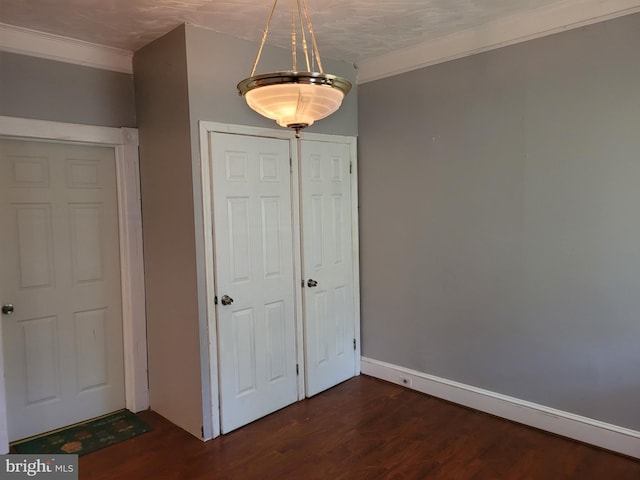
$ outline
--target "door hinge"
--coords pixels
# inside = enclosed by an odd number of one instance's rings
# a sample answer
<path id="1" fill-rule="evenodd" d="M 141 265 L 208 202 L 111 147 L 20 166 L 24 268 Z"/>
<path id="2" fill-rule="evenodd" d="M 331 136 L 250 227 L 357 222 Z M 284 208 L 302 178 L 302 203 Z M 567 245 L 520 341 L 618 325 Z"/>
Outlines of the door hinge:
<path id="1" fill-rule="evenodd" d="M 349 163 L 349 173 L 352 174 L 352 170 L 353 164 L 351 160 Z"/>
<path id="2" fill-rule="evenodd" d="M 217 305 L 218 303 L 218 297 L 216 296 L 214 296 L 214 304 Z"/>
<path id="3" fill-rule="evenodd" d="M 296 364 L 296 375 L 299 375 L 299 364 Z"/>
<path id="4" fill-rule="evenodd" d="M 290 171 L 291 175 L 293 172 L 292 163 L 292 159 L 290 156 Z"/>
<path id="5" fill-rule="evenodd" d="M 353 342 L 353 348 L 355 352 L 356 349 L 356 340 L 354 337 Z"/>
<path id="6" fill-rule="evenodd" d="M 201 427 L 201 438 L 204 438 L 204 430 L 202 424 Z"/>

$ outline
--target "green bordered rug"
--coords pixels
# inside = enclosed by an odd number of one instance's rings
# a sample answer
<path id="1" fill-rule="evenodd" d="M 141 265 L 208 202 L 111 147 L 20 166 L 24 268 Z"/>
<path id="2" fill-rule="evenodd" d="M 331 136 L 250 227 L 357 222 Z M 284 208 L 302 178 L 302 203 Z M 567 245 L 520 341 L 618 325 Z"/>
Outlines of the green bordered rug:
<path id="1" fill-rule="evenodd" d="M 122 410 L 107 416 L 45 435 L 11 445 L 12 451 L 19 454 L 74 454 L 83 455 L 116 443 L 123 441 L 152 430 L 152 427 L 141 420 L 134 414 L 127 410 Z"/>

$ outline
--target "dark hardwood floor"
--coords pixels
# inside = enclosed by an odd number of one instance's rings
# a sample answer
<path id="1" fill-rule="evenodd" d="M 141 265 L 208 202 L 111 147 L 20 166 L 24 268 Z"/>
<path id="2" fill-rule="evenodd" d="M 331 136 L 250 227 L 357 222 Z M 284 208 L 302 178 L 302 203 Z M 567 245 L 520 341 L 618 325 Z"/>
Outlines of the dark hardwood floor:
<path id="1" fill-rule="evenodd" d="M 229 434 L 206 443 L 200 441 L 153 412 L 144 412 L 140 416 L 154 427 L 154 431 L 79 458 L 80 479 L 242 479 L 298 479 L 347 480 L 394 479 L 499 480 L 503 479 L 550 480 L 640 480 L 640 461 L 618 455 L 494 417 L 363 375 L 310 399 L 293 405 Z"/>

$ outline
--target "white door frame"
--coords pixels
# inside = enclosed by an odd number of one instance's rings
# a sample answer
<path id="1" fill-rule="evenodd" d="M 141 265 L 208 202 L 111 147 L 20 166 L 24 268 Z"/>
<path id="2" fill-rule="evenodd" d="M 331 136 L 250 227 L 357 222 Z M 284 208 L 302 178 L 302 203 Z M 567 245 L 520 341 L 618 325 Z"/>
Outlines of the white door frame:
<path id="1" fill-rule="evenodd" d="M 139 173 L 138 130 L 131 128 L 117 128 L 74 124 L 0 116 L 0 136 L 28 140 L 88 144 L 114 148 L 115 153 L 117 186 L 122 300 L 125 383 L 125 405 L 129 410 L 136 412 L 147 409 L 149 405 L 147 370 L 147 352 L 145 298 L 142 240 L 142 226 Z M 0 327 L 0 453 L 8 453 L 7 419 L 1 329 Z"/>
<path id="2" fill-rule="evenodd" d="M 292 176 L 292 215 L 294 258 L 294 285 L 302 285 L 300 230 L 299 166 L 299 144 L 292 130 L 274 129 L 200 121 L 200 165 L 193 164 L 195 208 L 198 280 L 199 318 L 201 345 L 201 356 L 203 396 L 203 441 L 220 436 L 220 423 L 216 310 L 214 302 L 215 280 L 212 214 L 212 186 L 210 156 L 212 147 L 209 134 L 215 132 L 267 137 L 288 140 L 290 145 Z M 304 133 L 305 139 L 349 144 L 352 163 L 351 187 L 352 191 L 352 234 L 354 291 L 356 350 L 356 375 L 360 374 L 360 321 L 359 255 L 358 224 L 357 162 L 356 138 L 333 135 Z M 298 400 L 305 399 L 304 370 L 303 310 L 301 289 L 295 289 L 296 340 L 297 344 L 296 355 L 299 368 L 298 383 Z"/>

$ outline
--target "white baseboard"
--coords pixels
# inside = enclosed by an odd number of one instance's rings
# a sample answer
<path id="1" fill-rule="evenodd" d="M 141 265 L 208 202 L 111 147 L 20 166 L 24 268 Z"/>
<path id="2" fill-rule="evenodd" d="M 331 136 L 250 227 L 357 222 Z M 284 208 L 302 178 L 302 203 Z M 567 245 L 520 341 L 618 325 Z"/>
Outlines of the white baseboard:
<path id="1" fill-rule="evenodd" d="M 410 388 L 414 390 L 510 420 L 636 458 L 640 458 L 640 432 L 515 398 L 438 377 L 373 359 L 361 357 L 361 370 L 364 374 Z"/>

